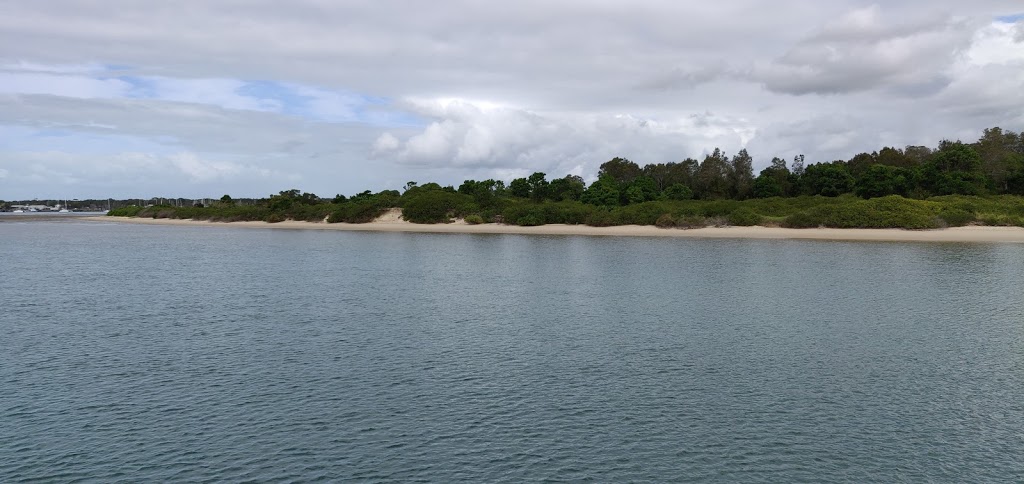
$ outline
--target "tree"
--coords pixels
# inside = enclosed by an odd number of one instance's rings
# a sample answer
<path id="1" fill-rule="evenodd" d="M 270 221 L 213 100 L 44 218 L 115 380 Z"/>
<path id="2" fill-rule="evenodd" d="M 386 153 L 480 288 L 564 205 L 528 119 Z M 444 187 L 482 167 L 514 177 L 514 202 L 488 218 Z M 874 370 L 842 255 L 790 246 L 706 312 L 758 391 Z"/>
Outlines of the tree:
<path id="1" fill-rule="evenodd" d="M 509 191 L 511 195 L 521 198 L 530 198 L 530 182 L 525 178 L 518 178 L 511 181 L 509 185 Z"/>
<path id="2" fill-rule="evenodd" d="M 651 178 L 655 183 L 656 189 L 660 192 L 662 192 L 672 185 L 681 184 L 688 186 L 692 184 L 693 176 L 698 166 L 697 160 L 688 159 L 681 162 L 674 162 L 645 165 L 642 170 L 642 175 Z"/>
<path id="3" fill-rule="evenodd" d="M 689 187 L 681 183 L 677 183 L 670 186 L 663 191 L 664 196 L 669 200 L 688 200 L 693 198 L 693 192 Z"/>
<path id="4" fill-rule="evenodd" d="M 781 158 L 777 157 L 773 157 L 770 163 L 770 167 L 778 171 L 783 171 L 789 174 L 789 170 L 785 160 Z"/>
<path id="5" fill-rule="evenodd" d="M 1000 127 L 984 129 L 983 136 L 972 146 L 981 158 L 981 170 L 989 182 L 991 190 L 1004 194 L 1008 189 L 1008 179 L 1011 173 L 1015 168 L 1015 163 L 1019 141 L 1018 135 L 1011 131 L 1004 132 Z"/>
<path id="6" fill-rule="evenodd" d="M 588 204 L 606 206 L 615 206 L 620 204 L 620 193 L 618 189 L 618 184 L 613 177 L 605 173 L 603 176 L 599 176 L 598 180 L 591 184 L 581 196 L 581 201 Z"/>
<path id="7" fill-rule="evenodd" d="M 849 173 L 856 177 L 861 175 L 865 171 L 872 165 L 875 164 L 875 158 L 870 153 L 862 152 L 849 159 L 846 163 Z"/>
<path id="8" fill-rule="evenodd" d="M 785 193 L 785 189 L 778 179 L 770 173 L 765 173 L 773 168 L 765 168 L 754 181 L 753 188 L 753 197 L 759 198 L 782 197 Z"/>
<path id="9" fill-rule="evenodd" d="M 336 194 L 334 198 L 332 199 L 332 203 L 336 204 L 340 204 L 346 202 L 347 198 L 342 194 Z"/>
<path id="10" fill-rule="evenodd" d="M 794 156 L 793 162 L 790 171 L 794 176 L 799 177 L 803 175 L 805 171 L 805 157 L 802 153 L 798 155 Z"/>
<path id="11" fill-rule="evenodd" d="M 903 151 L 899 149 L 891 147 L 885 147 L 873 155 L 875 163 L 882 165 L 909 169 L 914 168 L 918 163 Z"/>
<path id="12" fill-rule="evenodd" d="M 980 155 L 971 147 L 963 143 L 945 140 L 940 143 L 940 149 L 934 152 L 922 169 L 922 175 L 925 188 L 935 195 L 948 195 L 952 194 L 977 195 L 984 192 L 985 178 L 982 172 L 982 161 Z"/>
<path id="13" fill-rule="evenodd" d="M 695 192 L 697 196 L 702 199 L 716 199 L 727 198 L 729 194 L 729 181 L 731 168 L 728 158 L 722 153 L 720 149 L 716 148 L 712 154 L 706 156 L 704 160 L 700 165 L 697 173 L 695 182 L 696 188 Z"/>
<path id="14" fill-rule="evenodd" d="M 546 174 L 541 172 L 534 172 L 527 180 L 529 187 L 529 191 L 530 197 L 536 201 L 540 201 L 547 197 L 548 193 L 549 182 L 546 181 Z"/>
<path id="15" fill-rule="evenodd" d="M 812 195 L 820 195 L 834 197 L 852 191 L 854 184 L 854 178 L 843 165 L 835 162 L 814 164 L 806 167 L 805 172 L 801 179 L 801 186 L 805 193 Z"/>
<path id="16" fill-rule="evenodd" d="M 586 188 L 586 184 L 582 178 L 576 175 L 567 175 L 566 177 L 557 179 L 551 181 L 548 187 L 548 193 L 550 198 L 555 201 L 570 200 L 579 200 Z"/>
<path id="17" fill-rule="evenodd" d="M 603 175 L 608 175 L 617 183 L 626 183 L 630 182 L 637 177 L 641 175 L 642 171 L 636 163 L 624 158 L 617 157 L 600 165 L 598 174 L 599 178 Z"/>
<path id="18" fill-rule="evenodd" d="M 754 160 L 748 153 L 746 149 L 741 149 L 737 155 L 733 157 L 730 163 L 732 168 L 729 171 L 730 191 L 733 198 L 740 199 L 744 199 L 748 198 L 752 195 L 754 178 L 752 165 Z"/>
<path id="19" fill-rule="evenodd" d="M 625 189 L 623 194 L 625 195 L 624 204 L 632 204 L 655 200 L 659 193 L 655 184 L 654 180 L 646 176 L 639 176 L 630 183 L 625 184 Z"/>
<path id="20" fill-rule="evenodd" d="M 219 201 L 222 206 L 233 206 L 236 204 L 235 203 L 231 197 L 227 194 L 226 194 L 221 197 Z"/>
<path id="21" fill-rule="evenodd" d="M 910 189 L 910 173 L 908 169 L 880 164 L 871 165 L 855 182 L 854 189 L 855 194 L 863 198 L 871 198 L 892 195 L 906 195 Z"/>

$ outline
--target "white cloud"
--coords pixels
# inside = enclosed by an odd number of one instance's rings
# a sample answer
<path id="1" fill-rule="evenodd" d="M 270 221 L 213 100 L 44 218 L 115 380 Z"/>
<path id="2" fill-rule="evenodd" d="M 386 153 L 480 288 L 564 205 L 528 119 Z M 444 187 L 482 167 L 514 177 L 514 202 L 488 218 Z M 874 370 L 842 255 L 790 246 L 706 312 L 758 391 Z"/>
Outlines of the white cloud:
<path id="1" fill-rule="evenodd" d="M 598 165 L 615 156 L 633 157 L 642 162 L 678 161 L 688 156 L 697 156 L 716 147 L 738 150 L 754 137 L 756 130 L 746 120 L 703 113 L 667 120 L 639 118 L 628 115 L 555 113 L 541 114 L 521 109 L 496 107 L 489 103 L 479 106 L 472 102 L 443 100 L 433 101 L 418 100 L 418 112 L 432 115 L 437 118 L 421 131 L 401 140 L 390 134 L 378 137 L 376 154 L 407 165 L 436 168 L 460 168 L 468 171 L 485 169 L 496 174 L 542 171 L 560 176 L 570 173 L 596 172 Z"/>

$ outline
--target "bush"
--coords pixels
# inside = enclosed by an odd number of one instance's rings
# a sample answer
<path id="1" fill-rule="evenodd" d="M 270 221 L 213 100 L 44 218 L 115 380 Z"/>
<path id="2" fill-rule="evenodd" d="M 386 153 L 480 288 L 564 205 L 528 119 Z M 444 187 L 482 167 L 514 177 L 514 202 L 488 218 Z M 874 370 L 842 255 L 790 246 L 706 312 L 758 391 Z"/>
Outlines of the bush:
<path id="1" fill-rule="evenodd" d="M 662 228 L 672 228 L 676 227 L 676 221 L 674 217 L 670 214 L 666 213 L 659 217 L 655 223 L 656 226 Z"/>
<path id="2" fill-rule="evenodd" d="M 943 224 L 948 227 L 958 227 L 967 225 L 975 221 L 975 217 L 973 213 L 961 209 L 946 207 L 944 207 L 938 211 L 938 218 L 942 220 Z"/>
<path id="3" fill-rule="evenodd" d="M 524 216 L 517 219 L 516 224 L 520 226 L 535 226 L 544 225 L 544 219 L 537 215 L 533 214 L 529 214 Z"/>
<path id="4" fill-rule="evenodd" d="M 473 214 L 471 215 L 467 215 L 463 220 L 468 224 L 475 225 L 484 223 L 484 219 L 480 215 Z"/>
<path id="5" fill-rule="evenodd" d="M 272 213 L 267 216 L 265 221 L 269 223 L 277 223 L 285 221 L 285 217 L 282 214 L 278 213 Z"/>
<path id="6" fill-rule="evenodd" d="M 708 220 L 702 216 L 694 215 L 688 215 L 676 219 L 676 226 L 685 229 L 691 229 L 702 228 L 708 226 Z"/>
<path id="7" fill-rule="evenodd" d="M 142 207 L 131 205 L 133 206 L 122 207 L 113 209 L 107 212 L 107 216 L 131 217 L 135 217 L 142 209 Z"/>
<path id="8" fill-rule="evenodd" d="M 739 226 L 749 226 L 760 225 L 762 217 L 750 209 L 745 207 L 734 211 L 727 216 L 727 220 L 730 225 Z"/>
<path id="9" fill-rule="evenodd" d="M 798 228 L 829 227 L 834 228 L 886 228 L 929 229 L 941 227 L 941 220 L 936 215 L 937 206 L 932 202 L 909 200 L 899 196 L 888 196 L 867 200 L 849 201 L 842 203 L 815 207 L 786 217 L 783 222 L 783 227 Z"/>
<path id="10" fill-rule="evenodd" d="M 453 216 L 472 211 L 476 208 L 471 196 L 437 189 L 419 189 L 414 191 L 410 190 L 402 197 L 401 204 L 405 220 L 415 223 L 427 224 L 440 223 L 450 223 Z"/>
<path id="11" fill-rule="evenodd" d="M 327 223 L 367 223 L 371 222 L 382 215 L 388 208 L 376 200 L 357 200 L 337 205 L 327 218 Z"/>

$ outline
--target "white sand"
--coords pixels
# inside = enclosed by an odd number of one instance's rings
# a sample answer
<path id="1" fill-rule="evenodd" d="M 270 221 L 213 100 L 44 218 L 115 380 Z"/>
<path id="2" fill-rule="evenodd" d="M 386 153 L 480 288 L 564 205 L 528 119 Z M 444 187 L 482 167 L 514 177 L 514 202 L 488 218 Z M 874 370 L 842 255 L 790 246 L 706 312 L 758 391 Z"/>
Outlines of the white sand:
<path id="1" fill-rule="evenodd" d="M 469 225 L 464 222 L 448 224 L 415 224 L 402 220 L 400 209 L 392 209 L 372 223 L 362 224 L 334 224 L 294 221 L 276 223 L 258 222 L 214 222 L 187 220 L 114 217 L 82 217 L 81 220 L 115 223 L 251 228 L 397 232 L 436 233 L 555 235 L 662 237 L 765 239 L 796 239 L 866 241 L 974 242 L 1005 243 L 1024 243 L 1024 228 L 971 226 L 934 230 L 870 229 L 792 229 L 773 227 L 714 227 L 695 229 L 664 229 L 651 226 L 633 226 L 597 227 L 554 224 L 534 227 L 494 224 Z"/>

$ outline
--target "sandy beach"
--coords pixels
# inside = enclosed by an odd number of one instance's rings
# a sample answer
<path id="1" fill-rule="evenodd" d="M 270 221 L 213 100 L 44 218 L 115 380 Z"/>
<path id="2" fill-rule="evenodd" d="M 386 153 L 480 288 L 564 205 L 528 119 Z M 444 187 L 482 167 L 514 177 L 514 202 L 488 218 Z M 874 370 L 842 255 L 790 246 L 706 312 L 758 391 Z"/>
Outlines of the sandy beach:
<path id="1" fill-rule="evenodd" d="M 851 241 L 973 242 L 992 243 L 1024 243 L 1024 228 L 975 226 L 959 227 L 937 230 L 869 229 L 791 229 L 775 227 L 712 227 L 696 229 L 664 229 L 652 226 L 633 225 L 606 227 L 554 224 L 532 227 L 497 224 L 470 225 L 460 221 L 449 224 L 414 224 L 401 220 L 399 215 L 393 211 L 368 224 L 335 224 L 294 221 L 276 223 L 258 222 L 215 222 L 188 220 L 112 217 L 100 216 L 79 218 L 102 223 L 116 223 L 210 227 L 254 228 L 261 229 L 364 231 L 427 233 L 555 235 L 707 238 L 764 239 L 797 239 Z"/>

